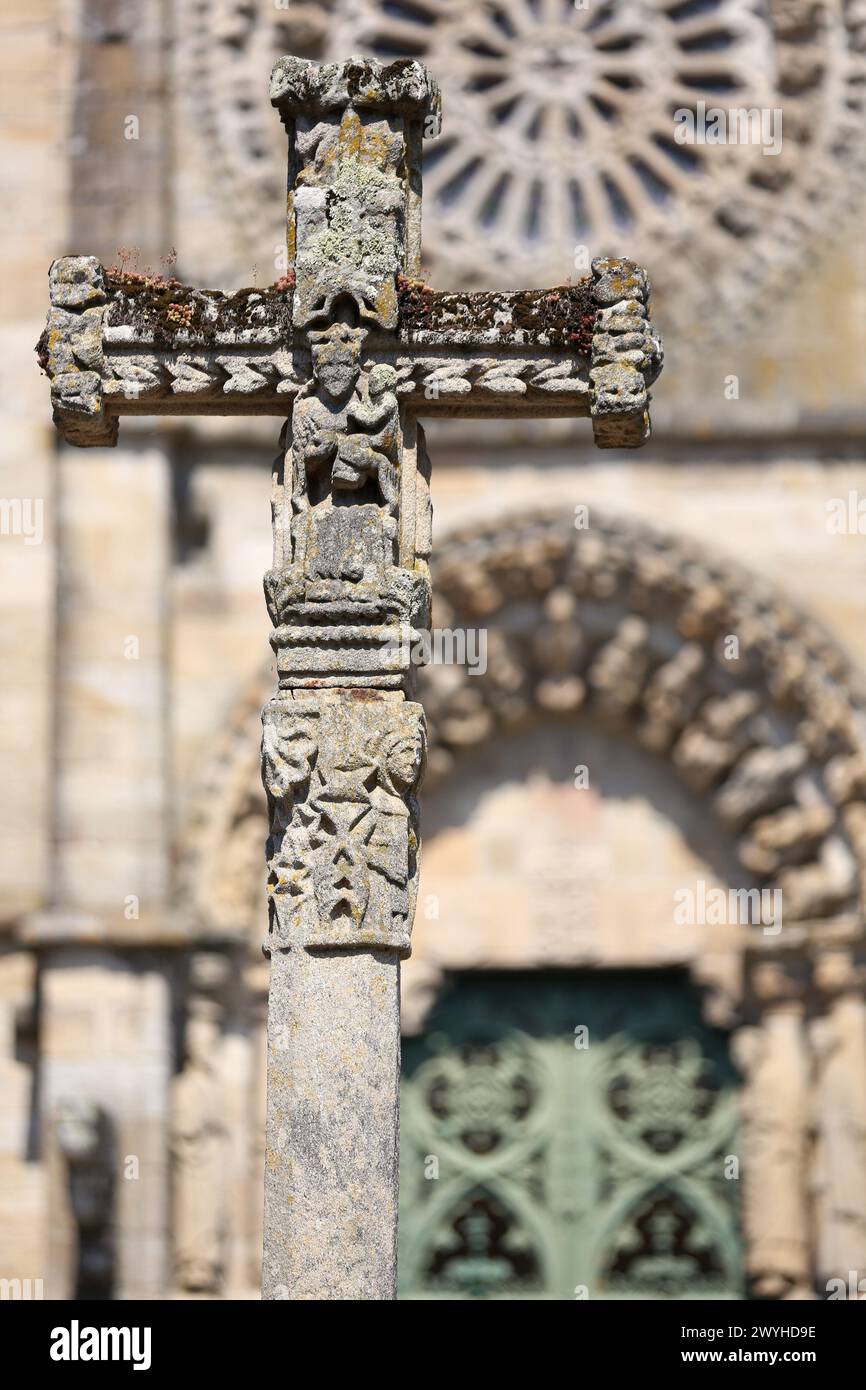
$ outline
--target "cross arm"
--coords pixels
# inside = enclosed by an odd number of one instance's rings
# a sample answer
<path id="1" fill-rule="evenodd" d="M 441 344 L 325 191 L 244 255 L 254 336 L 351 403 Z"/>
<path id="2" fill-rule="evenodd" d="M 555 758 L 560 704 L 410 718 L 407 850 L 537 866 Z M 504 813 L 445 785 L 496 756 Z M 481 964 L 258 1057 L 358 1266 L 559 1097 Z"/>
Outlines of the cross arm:
<path id="1" fill-rule="evenodd" d="M 305 343 L 296 345 L 292 327 L 291 283 L 263 289 L 243 289 L 233 294 L 194 289 L 163 277 L 109 272 L 93 257 L 71 256 L 55 260 L 49 271 L 51 309 L 36 350 L 39 363 L 50 379 L 55 425 L 67 441 L 78 446 L 115 445 L 120 415 L 255 414 L 286 416 L 299 386 L 311 375 Z"/>
<path id="2" fill-rule="evenodd" d="M 632 262 L 604 258 L 593 261 L 592 274 L 577 284 L 512 292 L 437 292 L 419 282 L 403 280 L 399 288 L 399 336 L 404 352 L 396 363 L 402 379 L 401 390 L 421 414 L 511 417 L 592 416 L 596 442 L 601 447 L 636 447 L 648 438 L 648 389 L 662 368 L 662 345 L 648 318 L 649 284 L 644 271 Z"/>
<path id="3" fill-rule="evenodd" d="M 297 391 L 312 376 L 307 332 L 293 326 L 293 276 L 271 287 L 242 289 L 232 294 L 195 289 L 164 277 L 106 271 L 95 258 L 75 256 L 55 260 L 49 275 L 51 310 L 36 353 L 50 380 L 55 423 L 68 442 L 84 447 L 115 444 L 120 415 L 287 415 Z M 630 261 L 594 261 L 592 275 L 575 285 L 513 292 L 442 292 L 402 275 L 397 282 L 397 333 L 371 336 L 370 357 L 396 368 L 398 397 L 420 415 L 481 417 L 592 416 L 597 444 L 603 447 L 634 447 L 644 442 L 648 431 L 648 389 L 662 367 L 661 345 L 648 318 L 648 283 L 644 272 Z"/>

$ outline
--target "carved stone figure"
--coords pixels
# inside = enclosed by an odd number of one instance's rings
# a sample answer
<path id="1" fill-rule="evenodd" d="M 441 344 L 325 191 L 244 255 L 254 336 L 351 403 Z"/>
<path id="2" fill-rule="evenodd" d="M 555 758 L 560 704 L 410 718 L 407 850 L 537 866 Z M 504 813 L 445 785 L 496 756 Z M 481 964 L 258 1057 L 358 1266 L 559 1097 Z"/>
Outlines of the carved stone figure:
<path id="1" fill-rule="evenodd" d="M 385 567 L 395 564 L 395 552 L 400 436 L 394 369 L 382 362 L 361 373 L 360 352 L 367 332 L 338 323 L 323 332 L 310 334 L 315 394 L 300 393 L 292 415 L 292 570 L 287 580 L 310 601 L 360 600 L 362 596 L 346 589 L 346 584 L 365 583 L 365 592 L 381 594 Z M 351 513 L 340 507 L 347 503 L 353 506 Z"/>
<path id="2" fill-rule="evenodd" d="M 359 489 L 368 479 L 378 485 L 379 492 L 389 514 L 396 515 L 398 500 L 398 478 L 400 435 L 397 397 L 394 390 L 397 379 L 396 369 L 386 363 L 378 363 L 362 376 L 356 394 L 350 403 L 348 415 L 349 423 L 360 426 L 360 430 L 351 433 L 339 443 L 332 473 L 333 484 L 341 489 Z"/>
<path id="3" fill-rule="evenodd" d="M 191 1294 L 217 1292 L 221 1287 L 225 1266 L 226 1208 L 226 1135 L 222 1119 L 223 1111 L 221 1089 L 214 1054 L 220 1038 L 218 1005 L 208 999 L 194 1000 L 186 1027 L 186 1061 L 172 1088 L 173 1224 L 175 1280 L 179 1288 Z"/>
<path id="4" fill-rule="evenodd" d="M 79 1097 L 68 1097 L 58 1105 L 55 1117 L 55 1135 L 58 1147 L 66 1163 L 70 1204 L 77 1237 L 76 1267 L 71 1286 L 73 1297 L 80 1300 L 107 1299 L 113 1297 L 115 1272 L 114 1215 L 116 1156 L 110 1119 L 98 1103 Z"/>
<path id="5" fill-rule="evenodd" d="M 748 1076 L 744 1096 L 743 1213 L 747 1244 L 747 1267 L 757 1296 L 768 1298 L 797 1298 L 810 1296 L 809 1228 L 806 1179 L 810 1127 L 809 1064 L 803 1025 L 802 980 L 776 962 L 765 962 L 753 968 L 751 984 L 764 1011 L 760 1027 L 741 1031 L 736 1040 L 738 1060 Z"/>

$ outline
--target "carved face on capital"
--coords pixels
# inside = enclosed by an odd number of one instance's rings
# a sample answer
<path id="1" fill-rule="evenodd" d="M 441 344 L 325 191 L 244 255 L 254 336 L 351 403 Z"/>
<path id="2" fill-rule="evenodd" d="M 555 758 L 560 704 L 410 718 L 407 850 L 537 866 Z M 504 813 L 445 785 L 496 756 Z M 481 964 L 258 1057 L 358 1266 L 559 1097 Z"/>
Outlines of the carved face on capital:
<path id="1" fill-rule="evenodd" d="M 349 395 L 355 386 L 359 375 L 361 350 L 367 330 L 353 328 L 343 324 L 336 324 L 324 331 L 310 334 L 312 365 L 317 384 L 334 399 L 342 399 Z"/>
<path id="2" fill-rule="evenodd" d="M 382 768 L 385 780 L 393 789 L 401 794 L 405 794 L 415 786 L 419 778 L 424 756 L 423 734 L 419 731 L 410 735 L 396 735 L 386 740 L 382 750 Z"/>
<path id="3" fill-rule="evenodd" d="M 290 729 L 287 737 L 280 743 L 287 772 L 287 777 L 292 787 L 297 787 L 307 780 L 315 763 L 317 754 L 317 744 L 312 729 L 306 725 L 297 725 Z"/>

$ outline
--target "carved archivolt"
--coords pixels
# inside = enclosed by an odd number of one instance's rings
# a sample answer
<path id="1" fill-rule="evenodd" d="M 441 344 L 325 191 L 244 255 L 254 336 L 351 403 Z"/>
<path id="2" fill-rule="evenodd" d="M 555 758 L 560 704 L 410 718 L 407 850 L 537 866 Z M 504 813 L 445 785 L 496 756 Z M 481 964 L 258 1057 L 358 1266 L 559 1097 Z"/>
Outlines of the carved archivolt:
<path id="1" fill-rule="evenodd" d="M 594 717 L 660 756 L 710 802 L 750 881 L 782 889 L 786 929 L 778 941 L 744 935 L 745 977 L 741 991 L 719 982 L 711 956 L 693 961 L 695 979 L 724 996 L 705 999 L 717 1022 L 738 1027 L 732 1043 L 743 1078 L 743 1142 L 730 1157 L 742 1163 L 742 1221 L 751 1291 L 760 1298 L 787 1299 L 838 1297 L 866 1267 L 866 1205 L 861 1192 L 866 1149 L 866 1015 L 863 1003 L 862 887 L 866 870 L 866 689 L 827 634 L 756 577 L 639 523 L 602 518 L 593 511 L 591 530 L 576 530 L 573 517 L 543 514 L 463 529 L 439 547 L 435 568 L 434 629 L 486 629 L 488 666 L 482 675 L 451 664 L 428 667 L 419 683 L 429 725 L 429 783 L 458 772 L 463 751 L 550 719 Z M 271 679 L 262 671 L 216 757 L 185 844 L 186 890 L 205 931 L 259 944 L 265 910 L 255 862 L 268 828 L 256 757 L 258 705 Z M 283 841 L 317 831 L 317 818 L 329 811 L 333 771 L 327 768 L 315 795 L 306 790 L 311 739 L 292 749 L 272 748 L 266 736 L 268 795 L 283 795 L 283 784 L 305 785 L 276 828 Z M 414 892 L 413 869 L 378 884 L 379 852 L 340 872 L 358 913 L 370 892 L 384 888 L 392 903 L 389 931 L 399 935 L 405 899 Z M 314 882 L 307 897 L 277 899 L 278 926 L 288 940 L 317 944 L 323 888 Z M 403 1006 L 404 1031 L 418 1031 L 443 979 L 440 967 L 425 960 Z M 403 808 L 402 794 L 368 796 L 374 849 Z M 290 853 L 280 891 L 290 892 Z"/>
<path id="2" fill-rule="evenodd" d="M 466 748 L 525 729 L 539 718 L 590 716 L 612 725 L 669 761 L 675 772 L 709 800 L 726 834 L 734 839 L 746 881 L 782 890 L 786 925 L 835 922 L 837 930 L 860 930 L 866 864 L 866 689 L 827 634 L 763 582 L 729 562 L 708 559 L 704 548 L 665 536 L 640 523 L 603 519 L 593 510 L 591 529 L 576 530 L 572 517 L 547 514 L 461 530 L 441 545 L 435 563 L 434 628 L 487 629 L 487 672 L 473 675 L 459 665 L 431 665 L 421 672 L 419 688 L 429 724 L 428 787 L 450 774 Z M 257 776 L 257 704 L 268 692 L 271 677 L 264 673 L 243 702 L 197 800 L 198 811 L 185 844 L 185 887 L 206 929 L 259 938 L 264 906 L 251 865 L 266 835 L 265 807 Z"/>
<path id="3" fill-rule="evenodd" d="M 196 120 L 214 161 L 221 212 L 233 218 L 239 265 L 259 261 L 282 241 L 278 210 L 284 185 L 283 150 L 259 97 L 261 74 L 280 52 L 326 59 L 352 53 L 419 58 L 437 73 L 443 89 L 445 133 L 428 147 L 425 163 L 425 263 L 442 286 L 557 281 L 572 264 L 576 245 L 602 255 L 626 238 L 632 254 L 653 266 L 659 298 L 676 317 L 715 337 L 735 332 L 760 299 L 784 286 L 817 239 L 839 231 L 845 214 L 862 200 L 866 165 L 863 93 L 866 65 L 863 6 L 834 0 L 774 0 L 759 9 L 742 0 L 714 0 L 703 6 L 613 0 L 602 7 L 562 4 L 556 12 L 518 0 L 483 0 L 458 6 L 425 0 L 385 5 L 381 0 L 297 0 L 289 6 L 250 6 L 238 0 L 184 0 L 177 6 L 178 65 L 190 105 L 181 118 Z M 676 109 L 694 110 L 700 100 L 709 108 L 783 112 L 782 150 L 766 156 L 760 144 L 676 144 L 672 116 Z"/>

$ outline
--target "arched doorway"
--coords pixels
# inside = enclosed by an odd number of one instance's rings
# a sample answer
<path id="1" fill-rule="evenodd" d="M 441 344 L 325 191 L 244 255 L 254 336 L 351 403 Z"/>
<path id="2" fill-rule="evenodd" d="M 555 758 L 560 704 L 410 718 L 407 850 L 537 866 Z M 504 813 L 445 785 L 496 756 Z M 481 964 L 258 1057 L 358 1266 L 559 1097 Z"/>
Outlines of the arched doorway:
<path id="1" fill-rule="evenodd" d="M 625 952 L 592 952 L 593 937 L 568 955 L 568 930 L 554 949 L 502 959 L 494 930 L 490 950 L 476 930 L 426 917 L 423 876 L 413 958 L 405 973 L 404 1008 L 408 1062 L 450 980 L 468 969 L 481 974 L 508 965 L 513 989 L 522 971 L 541 989 L 546 971 L 561 972 L 559 989 L 587 973 L 600 1004 L 621 985 L 611 972 L 640 968 L 646 1009 L 672 966 L 688 973 L 674 1013 L 687 1009 L 688 979 L 701 987 L 703 1026 L 728 1028 L 745 1070 L 740 1229 L 749 1289 L 764 1297 L 806 1297 L 836 1272 L 866 1266 L 866 1191 L 850 1174 L 863 1171 L 866 1127 L 866 1013 L 860 964 L 866 833 L 866 703 L 862 682 L 824 632 L 756 577 L 647 526 L 593 515 L 591 530 L 577 531 L 571 516 L 524 516 L 459 533 L 439 548 L 436 625 L 487 630 L 489 663 L 483 675 L 441 665 L 425 674 L 423 697 L 431 728 L 431 758 L 425 797 L 428 858 L 433 848 L 437 786 L 458 815 L 473 756 L 495 762 L 504 742 L 547 728 L 593 729 L 652 760 L 666 787 L 684 786 L 714 830 L 716 850 L 733 869 L 704 858 L 722 879 L 783 892 L 786 930 L 778 940 L 740 925 L 721 946 L 700 930 L 686 949 L 665 950 L 658 940 L 637 959 Z M 204 936 L 234 944 L 240 960 L 261 942 L 264 915 L 259 868 L 265 818 L 255 753 L 258 712 L 271 680 L 264 672 L 247 693 L 209 771 L 186 843 L 186 893 Z M 687 1217 L 667 1188 L 643 1210 L 623 1196 L 624 1245 L 614 1257 L 618 1236 L 581 1237 L 597 1255 L 579 1258 L 606 1296 L 623 1297 L 654 1268 L 664 1297 L 660 1260 L 680 1260 L 699 1248 L 690 1234 L 702 1203 L 693 1201 Z M 656 1062 L 642 1055 L 641 1006 L 634 1009 L 634 1037 L 596 1025 L 611 1050 L 637 1048 L 629 1066 L 657 1065 L 673 1078 L 686 1063 L 676 1037 L 659 1040 Z M 712 1289 L 740 1288 L 737 1256 L 698 1269 Z M 496 1233 L 501 1214 L 469 1209 L 472 1237 L 484 1260 L 508 1258 L 483 1248 L 483 1224 Z M 457 1230 L 459 1215 L 450 1218 L 453 1260 L 473 1262 L 470 1232 Z M 501 1036 L 535 1037 L 502 1012 Z M 587 1093 L 582 1103 L 603 1115 L 610 1102 Z M 589 779 L 598 783 L 614 764 L 606 753 Z M 646 895 L 636 890 L 632 926 L 647 910 Z M 466 1042 L 457 1031 L 444 1045 L 459 1055 Z M 420 1265 L 422 1282 L 442 1273 L 434 1264 Z M 267 982 L 259 966 L 254 987 L 260 1000 Z M 717 1221 L 716 1248 L 726 1248 Z"/>

